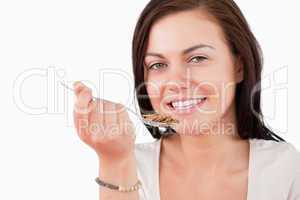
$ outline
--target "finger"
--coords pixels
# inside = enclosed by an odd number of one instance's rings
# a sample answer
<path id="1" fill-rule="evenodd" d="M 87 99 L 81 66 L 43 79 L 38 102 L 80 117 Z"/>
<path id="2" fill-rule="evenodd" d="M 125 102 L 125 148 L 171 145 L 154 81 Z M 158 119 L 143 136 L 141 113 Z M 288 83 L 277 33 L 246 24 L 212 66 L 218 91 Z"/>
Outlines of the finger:
<path id="1" fill-rule="evenodd" d="M 90 88 L 86 87 L 85 87 L 78 93 L 77 98 L 77 100 L 75 104 L 75 108 L 77 112 L 83 112 L 83 114 L 87 114 L 84 112 L 88 112 L 87 107 L 88 109 L 88 105 L 92 100 L 92 92 Z"/>
<path id="2" fill-rule="evenodd" d="M 121 104 L 117 104 L 118 121 L 120 128 L 123 131 L 120 133 L 125 134 L 129 134 L 134 138 L 135 138 L 135 134 L 130 132 L 133 130 L 134 130 L 133 124 L 130 119 L 129 116 L 128 111 L 127 113 L 126 107 Z"/>
<path id="3" fill-rule="evenodd" d="M 78 95 L 78 96 L 77 100 L 74 105 L 74 122 L 78 132 L 81 135 L 87 132 L 88 124 L 88 115 L 90 112 L 92 108 L 91 100 L 92 100 L 91 96 L 91 92 L 88 88 L 84 88 Z"/>
<path id="4" fill-rule="evenodd" d="M 88 112 L 77 112 L 77 111 L 74 105 L 74 112 L 73 110 L 74 120 L 74 124 L 81 139 L 82 139 L 86 138 L 84 136 L 88 133 L 89 123 L 89 116 Z M 92 106 L 93 102 L 92 100 L 88 105 L 88 109 L 86 110 L 92 110 L 93 104 Z"/>
<path id="5" fill-rule="evenodd" d="M 74 90 L 76 96 L 86 87 L 82 82 L 78 81 L 74 82 L 73 86 Z"/>
<path id="6" fill-rule="evenodd" d="M 125 107 L 126 106 L 121 105 L 123 104 L 118 104 L 118 111 L 117 109 L 118 113 L 118 117 L 119 121 L 124 123 L 130 119 L 127 111 Z"/>
<path id="7" fill-rule="evenodd" d="M 119 125 L 121 134 L 122 133 L 124 133 L 125 129 L 124 125 L 124 121 L 121 115 L 120 115 L 122 111 L 123 113 L 124 109 L 122 105 L 118 103 L 119 104 L 116 104 L 117 120 L 117 121 Z"/>
<path id="8" fill-rule="evenodd" d="M 98 109 L 99 111 L 98 106 L 99 108 L 101 104 L 103 104 L 102 100 L 98 99 L 95 101 L 91 101 L 95 103 L 93 103 L 93 108 L 90 114 L 89 115 L 89 123 L 90 128 L 89 128 L 91 132 L 92 136 L 98 137 L 99 136 L 103 136 L 104 132 L 105 134 L 104 125 L 104 117 L 103 112 L 99 112 Z"/>
<path id="9" fill-rule="evenodd" d="M 89 132 L 92 136 L 98 137 L 98 136 L 103 134 L 104 133 L 102 120 L 103 118 L 99 115 L 102 115 L 98 113 L 96 108 L 98 103 L 97 101 L 92 101 L 92 105 L 93 104 L 91 113 L 88 116 L 89 120 Z"/>
<path id="10" fill-rule="evenodd" d="M 111 136 L 118 134 L 120 132 L 117 119 L 116 106 L 116 104 L 112 102 L 104 100 L 104 117 L 106 132 Z"/>

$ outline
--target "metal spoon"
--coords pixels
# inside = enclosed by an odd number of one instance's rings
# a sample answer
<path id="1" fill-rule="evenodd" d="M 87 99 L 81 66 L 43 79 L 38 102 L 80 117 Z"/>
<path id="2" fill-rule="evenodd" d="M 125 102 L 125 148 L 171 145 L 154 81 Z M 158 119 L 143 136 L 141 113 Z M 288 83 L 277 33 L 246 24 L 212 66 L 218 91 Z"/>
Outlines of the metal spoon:
<path id="1" fill-rule="evenodd" d="M 155 121 L 151 120 L 149 120 L 139 117 L 141 116 L 134 111 L 127 107 L 125 107 L 127 111 L 128 110 L 129 111 L 138 117 L 143 123 L 147 125 L 156 127 L 161 128 L 172 128 L 172 124 L 160 122 Z M 64 83 L 62 82 L 60 82 L 62 86 L 63 86 L 69 90 L 73 92 L 75 92 L 75 90 Z M 96 100 L 100 98 L 92 96 L 93 100 Z"/>

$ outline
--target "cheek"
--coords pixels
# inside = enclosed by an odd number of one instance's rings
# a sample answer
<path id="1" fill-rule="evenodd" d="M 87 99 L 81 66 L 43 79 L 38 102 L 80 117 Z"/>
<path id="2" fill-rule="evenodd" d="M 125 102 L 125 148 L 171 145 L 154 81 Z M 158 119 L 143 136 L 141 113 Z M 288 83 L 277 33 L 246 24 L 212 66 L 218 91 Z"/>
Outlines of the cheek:
<path id="1" fill-rule="evenodd" d="M 209 100 L 207 101 L 206 106 L 203 110 L 209 111 L 205 113 L 212 113 L 209 115 L 216 115 L 220 116 L 225 113 L 228 108 L 234 100 L 235 90 L 236 84 L 234 80 L 234 74 L 232 68 L 222 65 L 216 65 L 208 70 L 202 70 L 201 72 L 194 70 L 191 77 L 195 80 L 202 80 L 201 85 L 198 84 L 195 93 L 199 93 L 204 92 L 209 95 Z"/>
<path id="2" fill-rule="evenodd" d="M 220 77 L 220 85 L 221 85 L 219 89 L 220 99 L 220 110 L 221 114 L 224 114 L 228 109 L 230 107 L 234 100 L 236 85 L 235 81 L 234 76 L 233 68 L 229 68 L 225 71 L 226 70 L 222 71 L 222 77 Z"/>
<path id="3" fill-rule="evenodd" d="M 212 112 L 215 117 L 220 118 L 225 115 L 225 113 L 229 110 L 231 106 L 234 102 L 235 93 L 236 85 L 234 82 L 224 82 L 221 81 L 215 84 L 215 89 L 216 95 L 210 98 L 210 101 L 208 101 L 208 106 Z"/>
<path id="4" fill-rule="evenodd" d="M 153 81 L 148 81 L 146 85 L 147 93 L 148 93 L 151 104 L 154 110 L 158 111 L 160 106 L 161 98 L 161 87 L 159 81 L 157 81 L 151 80 Z"/>
<path id="5" fill-rule="evenodd" d="M 159 108 L 161 107 L 160 105 L 162 96 L 162 88 L 163 82 L 161 81 L 165 79 L 158 74 L 148 73 L 150 72 L 145 72 L 144 76 L 145 80 L 145 85 L 149 98 L 151 104 L 154 110 L 154 111 L 158 112 L 162 109 Z"/>
<path id="6" fill-rule="evenodd" d="M 234 82 L 226 82 L 224 86 L 221 91 L 221 104 L 222 102 L 221 109 L 221 113 L 225 113 L 233 102 L 234 102 L 235 93 L 236 85 Z"/>

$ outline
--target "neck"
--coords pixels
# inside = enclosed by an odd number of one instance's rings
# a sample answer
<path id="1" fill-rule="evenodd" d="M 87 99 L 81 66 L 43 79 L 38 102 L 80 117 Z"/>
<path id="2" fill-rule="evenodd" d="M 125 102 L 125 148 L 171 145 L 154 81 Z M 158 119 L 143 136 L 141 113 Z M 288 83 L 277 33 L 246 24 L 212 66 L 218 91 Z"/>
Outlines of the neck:
<path id="1" fill-rule="evenodd" d="M 217 168 L 216 166 L 226 170 L 229 168 L 232 169 L 233 167 L 238 168 L 245 168 L 244 162 L 237 163 L 237 159 L 238 160 L 248 161 L 249 144 L 247 140 L 242 140 L 237 133 L 236 126 L 233 126 L 230 132 L 224 130 L 224 128 L 221 128 L 214 132 L 201 133 L 196 135 L 187 135 L 175 134 L 171 136 L 164 138 L 162 142 L 162 151 L 168 159 L 170 164 L 175 164 L 180 166 L 185 169 L 188 168 L 191 170 L 208 169 L 208 170 Z M 231 120 L 227 120 L 228 123 L 229 121 L 234 124 L 234 118 L 231 118 Z M 227 127 L 222 125 L 219 127 Z M 219 124 L 223 124 L 223 122 Z"/>

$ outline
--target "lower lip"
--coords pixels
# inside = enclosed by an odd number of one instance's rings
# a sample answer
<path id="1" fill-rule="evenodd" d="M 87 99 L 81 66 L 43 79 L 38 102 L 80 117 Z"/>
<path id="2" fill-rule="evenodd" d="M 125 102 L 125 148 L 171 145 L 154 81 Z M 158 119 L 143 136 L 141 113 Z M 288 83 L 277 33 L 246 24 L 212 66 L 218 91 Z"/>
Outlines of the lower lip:
<path id="1" fill-rule="evenodd" d="M 176 109 L 170 105 L 167 106 L 171 109 L 171 110 L 173 113 L 180 114 L 188 114 L 192 113 L 196 111 L 205 103 L 207 99 L 203 100 L 192 106 L 185 109 Z"/>

